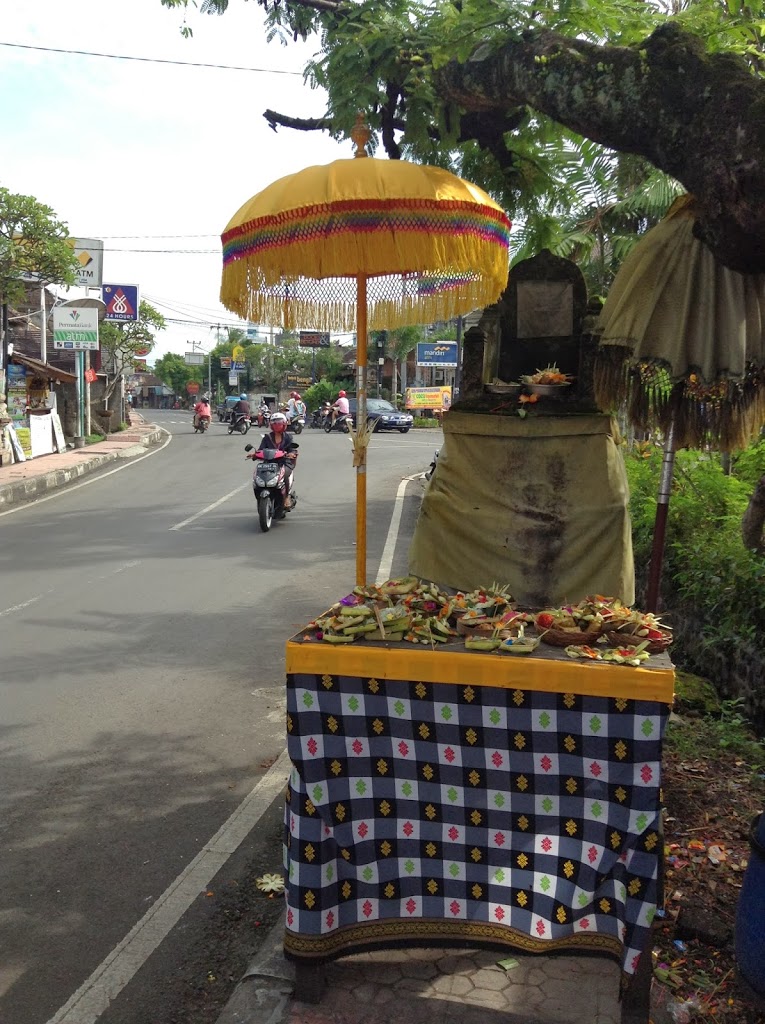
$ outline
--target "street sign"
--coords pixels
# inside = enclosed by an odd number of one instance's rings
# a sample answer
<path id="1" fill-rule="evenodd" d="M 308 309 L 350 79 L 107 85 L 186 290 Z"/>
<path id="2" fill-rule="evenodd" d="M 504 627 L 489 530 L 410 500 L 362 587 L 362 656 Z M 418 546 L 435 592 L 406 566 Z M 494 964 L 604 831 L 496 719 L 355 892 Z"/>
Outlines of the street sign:
<path id="1" fill-rule="evenodd" d="M 284 384 L 285 388 L 308 388 L 311 384 L 311 380 L 310 376 L 303 376 L 292 374 L 286 375 Z"/>
<path id="2" fill-rule="evenodd" d="M 203 365 L 205 361 L 205 355 L 201 352 L 192 351 L 185 353 L 184 361 L 186 365 L 194 366 L 197 365 Z"/>
<path id="3" fill-rule="evenodd" d="M 103 270 L 103 240 L 83 238 L 70 238 L 66 242 L 73 248 L 77 262 L 75 284 L 80 287 L 100 288 L 102 284 Z"/>
<path id="4" fill-rule="evenodd" d="M 329 333 L 313 331 L 299 331 L 299 347 L 319 348 L 330 347 L 330 337 Z"/>
<path id="5" fill-rule="evenodd" d="M 239 345 L 235 345 L 232 349 L 232 356 L 233 360 L 238 362 L 244 359 L 245 355 L 245 350 L 243 346 Z"/>
<path id="6" fill-rule="evenodd" d="M 243 362 L 236 361 L 231 363 L 231 370 L 234 372 L 244 372 L 246 368 L 246 364 Z"/>
<path id="7" fill-rule="evenodd" d="M 59 306 L 53 308 L 53 349 L 65 349 L 79 351 L 97 351 L 99 346 L 98 337 L 98 309 L 72 306 Z"/>
<path id="8" fill-rule="evenodd" d="M 231 357 L 227 356 L 221 356 L 219 361 L 222 369 L 230 369 L 232 362 Z"/>
<path id="9" fill-rule="evenodd" d="M 200 384 L 196 382 L 190 382 L 186 384 L 186 389 L 188 393 L 193 395 L 198 393 L 200 389 Z"/>
<path id="10" fill-rule="evenodd" d="M 139 290 L 137 285 L 126 285 L 104 284 L 102 288 L 102 297 L 106 307 L 105 320 L 115 322 L 137 321 L 139 314 Z"/>
<path id="11" fill-rule="evenodd" d="M 449 341 L 438 341 L 434 343 L 428 342 L 418 342 L 416 346 L 416 364 L 419 366 L 449 368 L 457 368 L 457 343 Z"/>
<path id="12" fill-rule="evenodd" d="M 230 372 L 229 375 L 228 382 L 230 386 L 238 386 L 238 374 L 234 372 Z"/>

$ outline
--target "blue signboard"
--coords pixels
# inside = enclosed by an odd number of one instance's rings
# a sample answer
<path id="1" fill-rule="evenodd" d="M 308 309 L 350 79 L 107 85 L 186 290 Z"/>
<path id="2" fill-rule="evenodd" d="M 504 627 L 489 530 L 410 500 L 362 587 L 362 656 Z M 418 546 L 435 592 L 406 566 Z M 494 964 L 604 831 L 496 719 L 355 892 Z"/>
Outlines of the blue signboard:
<path id="1" fill-rule="evenodd" d="M 137 285 L 127 285 L 106 284 L 102 285 L 102 299 L 106 306 L 105 321 L 118 322 L 137 321 L 139 313 L 139 290 Z"/>
<path id="2" fill-rule="evenodd" d="M 448 368 L 457 368 L 458 347 L 456 342 L 446 341 L 437 341 L 435 342 L 418 342 L 416 348 L 416 362 L 418 366 Z"/>

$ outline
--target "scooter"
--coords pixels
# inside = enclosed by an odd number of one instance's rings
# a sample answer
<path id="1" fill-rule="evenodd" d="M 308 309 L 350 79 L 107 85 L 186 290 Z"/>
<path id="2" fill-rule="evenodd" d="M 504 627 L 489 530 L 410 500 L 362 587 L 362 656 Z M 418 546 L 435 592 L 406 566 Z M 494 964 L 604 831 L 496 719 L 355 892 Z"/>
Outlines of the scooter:
<path id="1" fill-rule="evenodd" d="M 300 447 L 294 442 L 289 447 L 288 451 L 267 449 L 256 450 L 249 443 L 245 447 L 248 459 L 253 459 L 256 463 L 253 475 L 253 488 L 258 508 L 259 521 L 262 532 L 268 532 L 274 519 L 283 519 L 288 511 L 293 511 L 297 503 L 297 494 L 292 481 L 289 492 L 290 506 L 284 507 L 288 496 L 287 487 L 287 472 L 286 459 Z"/>
<path id="2" fill-rule="evenodd" d="M 323 428 L 327 415 L 331 410 L 331 406 L 329 402 L 324 402 L 320 408 L 315 409 L 311 415 L 309 426 L 314 429 L 319 429 Z"/>
<path id="3" fill-rule="evenodd" d="M 195 433 L 204 433 L 209 429 L 210 421 L 210 417 L 194 417 L 194 429 Z"/>
<path id="4" fill-rule="evenodd" d="M 432 460 L 429 467 L 425 474 L 425 478 L 430 481 L 436 469 L 439 455 L 440 449 L 436 449 Z"/>
<path id="5" fill-rule="evenodd" d="M 348 434 L 353 424 L 352 416 L 340 414 L 339 413 L 333 425 L 331 410 L 324 419 L 323 428 L 327 434 L 334 430 Z"/>
<path id="6" fill-rule="evenodd" d="M 231 419 L 229 424 L 228 433 L 229 435 L 236 431 L 245 436 L 251 425 L 250 415 L 243 413 L 232 414 Z"/>
<path id="7" fill-rule="evenodd" d="M 287 423 L 287 430 L 295 434 L 301 434 L 304 428 L 306 420 L 304 415 L 296 415 Z"/>

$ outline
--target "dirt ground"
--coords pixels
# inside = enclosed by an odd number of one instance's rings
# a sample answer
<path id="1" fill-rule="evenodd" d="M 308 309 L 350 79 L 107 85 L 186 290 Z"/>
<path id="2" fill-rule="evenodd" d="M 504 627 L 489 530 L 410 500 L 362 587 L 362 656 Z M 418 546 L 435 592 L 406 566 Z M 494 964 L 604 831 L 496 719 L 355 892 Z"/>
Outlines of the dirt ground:
<path id="1" fill-rule="evenodd" d="M 756 747 L 743 745 L 738 753 L 735 732 L 731 746 L 719 746 L 730 740 L 729 733 L 719 726 L 712 733 L 700 719 L 683 718 L 682 707 L 680 719 L 670 724 L 663 768 L 663 789 L 665 804 L 665 910 L 654 936 L 654 974 L 652 1002 L 654 1024 L 692 1024 L 721 1020 L 728 1024 L 762 1024 L 765 1020 L 736 975 L 733 936 L 736 909 L 745 869 L 750 856 L 749 836 L 752 819 L 765 808 L 765 766 L 753 763 L 758 755 Z"/>

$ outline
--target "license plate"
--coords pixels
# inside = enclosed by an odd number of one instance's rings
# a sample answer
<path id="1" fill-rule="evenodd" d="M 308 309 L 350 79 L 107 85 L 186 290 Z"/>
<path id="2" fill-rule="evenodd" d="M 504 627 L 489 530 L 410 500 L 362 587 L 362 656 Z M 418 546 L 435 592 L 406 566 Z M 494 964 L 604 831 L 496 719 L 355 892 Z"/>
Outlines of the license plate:
<path id="1" fill-rule="evenodd" d="M 277 472 L 279 468 L 279 464 L 275 462 L 263 462 L 260 468 L 264 471 L 270 473 Z"/>

